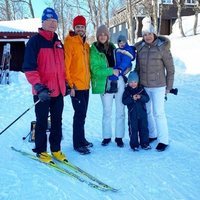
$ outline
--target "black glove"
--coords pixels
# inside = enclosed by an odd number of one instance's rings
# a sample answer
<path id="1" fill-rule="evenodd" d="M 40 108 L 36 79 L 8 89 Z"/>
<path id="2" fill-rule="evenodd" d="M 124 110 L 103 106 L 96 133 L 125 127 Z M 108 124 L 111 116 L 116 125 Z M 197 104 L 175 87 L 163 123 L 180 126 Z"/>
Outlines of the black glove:
<path id="1" fill-rule="evenodd" d="M 34 85 L 34 88 L 37 93 L 38 97 L 40 100 L 42 102 L 50 100 L 50 93 L 49 89 L 45 86 L 41 84 L 38 83 Z"/>
<path id="2" fill-rule="evenodd" d="M 66 91 L 65 96 L 69 95 L 71 90 L 71 88 L 67 82 L 66 85 Z"/>
<path id="3" fill-rule="evenodd" d="M 177 88 L 173 88 L 170 90 L 170 94 L 171 93 L 175 95 L 179 94 L 178 93 L 178 89 Z"/>

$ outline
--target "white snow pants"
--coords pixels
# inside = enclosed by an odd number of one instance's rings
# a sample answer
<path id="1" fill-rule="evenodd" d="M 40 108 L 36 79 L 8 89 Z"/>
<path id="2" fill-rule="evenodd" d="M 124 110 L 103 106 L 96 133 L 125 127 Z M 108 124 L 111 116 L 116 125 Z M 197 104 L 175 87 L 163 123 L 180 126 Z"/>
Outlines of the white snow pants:
<path id="1" fill-rule="evenodd" d="M 148 120 L 149 136 L 150 138 L 154 138 L 157 137 L 159 143 L 163 143 L 168 145 L 169 141 L 168 134 L 168 130 L 167 121 L 165 113 L 164 104 L 165 100 L 164 99 L 165 95 L 165 91 L 166 91 L 165 87 L 150 88 L 146 88 L 145 86 L 145 89 L 148 94 L 150 98 L 150 101 L 147 103 L 146 104 Z"/>
<path id="2" fill-rule="evenodd" d="M 119 138 L 123 138 L 125 133 L 125 107 L 122 102 L 122 96 L 124 91 L 125 85 L 124 81 L 122 76 L 120 76 L 118 82 L 118 92 L 113 94 L 107 94 L 109 93 L 103 94 L 102 93 L 101 97 L 103 108 L 102 127 L 102 135 L 103 139 L 110 138 L 112 138 L 112 108 L 114 98 L 115 100 L 115 137 Z"/>

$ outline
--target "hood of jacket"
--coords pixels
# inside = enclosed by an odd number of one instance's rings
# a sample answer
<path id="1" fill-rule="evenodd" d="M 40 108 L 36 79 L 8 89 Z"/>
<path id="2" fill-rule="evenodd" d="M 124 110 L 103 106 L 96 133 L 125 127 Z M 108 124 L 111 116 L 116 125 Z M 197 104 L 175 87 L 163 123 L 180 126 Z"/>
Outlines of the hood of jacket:
<path id="1" fill-rule="evenodd" d="M 171 43 L 169 39 L 167 37 L 163 36 L 156 36 L 156 38 L 153 43 L 149 44 L 144 41 L 144 39 L 136 43 L 135 42 L 135 46 L 138 52 L 139 51 L 146 45 L 149 46 L 149 45 L 152 46 L 158 46 L 159 48 L 163 48 L 170 49 L 171 45 Z"/>

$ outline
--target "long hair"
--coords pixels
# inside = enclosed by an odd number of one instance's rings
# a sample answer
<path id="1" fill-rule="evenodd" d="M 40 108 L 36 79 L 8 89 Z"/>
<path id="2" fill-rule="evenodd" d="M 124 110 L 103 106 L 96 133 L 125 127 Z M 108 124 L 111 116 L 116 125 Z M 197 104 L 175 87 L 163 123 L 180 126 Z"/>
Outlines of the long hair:
<path id="1" fill-rule="evenodd" d="M 101 42 L 97 41 L 96 44 L 97 49 L 101 52 L 106 54 L 107 55 L 112 55 L 112 53 L 113 49 L 112 49 L 110 44 L 109 41 L 106 41 L 103 45 Z"/>

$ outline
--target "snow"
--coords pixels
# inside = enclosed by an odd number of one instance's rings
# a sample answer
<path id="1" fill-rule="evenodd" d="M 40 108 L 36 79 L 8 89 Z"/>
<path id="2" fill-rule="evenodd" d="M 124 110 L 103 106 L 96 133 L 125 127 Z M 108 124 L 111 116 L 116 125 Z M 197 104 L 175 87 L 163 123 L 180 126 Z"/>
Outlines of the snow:
<path id="1" fill-rule="evenodd" d="M 28 19 L 15 20 L 9 21 L 0 21 L 0 32 L 23 32 L 21 31 L 30 32 L 38 32 L 38 28 L 41 27 L 41 19 L 39 18 L 30 18 Z"/>
<path id="2" fill-rule="evenodd" d="M 87 138 L 89 141 L 93 142 L 94 146 L 90 155 L 80 155 L 72 149 L 72 127 L 73 111 L 69 95 L 65 98 L 65 105 L 63 115 L 63 132 L 62 149 L 70 161 L 113 187 L 121 189 L 116 193 L 98 191 L 70 177 L 64 175 L 40 163 L 25 157 L 11 150 L 11 145 L 31 153 L 34 144 L 21 139 L 29 133 L 31 121 L 35 120 L 34 112 L 33 108 L 29 111 L 0 136 L 1 157 L 0 168 L 0 200 L 47 200 L 89 200 L 87 199 L 97 200 L 195 200 L 199 199 L 200 193 L 200 175 L 199 171 L 200 161 L 200 154 L 199 150 L 200 142 L 199 138 L 200 132 L 199 128 L 200 126 L 200 71 L 198 65 L 199 61 L 197 53 L 200 51 L 200 35 L 183 38 L 171 37 L 172 54 L 174 59 L 176 71 L 174 87 L 179 89 L 178 95 L 169 94 L 166 103 L 166 112 L 168 121 L 170 136 L 170 144 L 168 149 L 164 152 L 158 152 L 155 150 L 156 142 L 152 143 L 152 149 L 148 151 L 142 150 L 138 152 L 134 152 L 130 149 L 127 124 L 127 117 L 126 122 L 125 148 L 118 148 L 114 141 L 114 135 L 111 145 L 104 147 L 101 146 L 101 128 L 102 108 L 99 95 L 94 95 L 90 94 L 90 99 L 85 129 Z M 11 85 L 0 85 L 0 132 L 27 109 L 33 105 L 30 85 L 27 82 L 22 72 L 11 72 Z"/>

